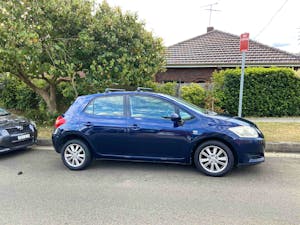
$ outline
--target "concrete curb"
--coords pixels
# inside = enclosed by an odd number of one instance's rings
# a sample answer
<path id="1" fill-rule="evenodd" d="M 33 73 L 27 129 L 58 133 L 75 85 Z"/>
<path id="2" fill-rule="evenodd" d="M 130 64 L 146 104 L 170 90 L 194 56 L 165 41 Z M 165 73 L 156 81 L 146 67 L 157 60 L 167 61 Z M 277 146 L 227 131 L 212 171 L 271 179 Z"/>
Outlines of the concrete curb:
<path id="1" fill-rule="evenodd" d="M 300 142 L 267 142 L 265 151 L 268 152 L 273 152 L 290 153 L 300 153 Z"/>
<path id="2" fill-rule="evenodd" d="M 267 142 L 266 145 L 265 151 L 268 152 L 288 153 L 300 153 L 300 142 Z M 38 139 L 36 145 L 39 146 L 48 146 L 52 147 L 52 140 L 50 139 Z"/>
<path id="3" fill-rule="evenodd" d="M 36 145 L 41 146 L 52 146 L 52 140 L 50 139 L 38 139 Z"/>

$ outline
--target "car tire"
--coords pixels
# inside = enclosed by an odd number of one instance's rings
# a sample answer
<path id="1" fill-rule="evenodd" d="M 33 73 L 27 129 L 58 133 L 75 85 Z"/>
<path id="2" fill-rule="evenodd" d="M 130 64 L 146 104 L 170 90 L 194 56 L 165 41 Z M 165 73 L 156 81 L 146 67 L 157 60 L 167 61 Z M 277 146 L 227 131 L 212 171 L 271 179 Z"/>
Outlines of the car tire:
<path id="1" fill-rule="evenodd" d="M 65 166 L 69 168 L 71 170 L 80 170 L 84 169 L 90 165 L 92 161 L 92 156 L 90 150 L 86 144 L 82 141 L 80 140 L 75 139 L 67 141 L 64 145 L 63 145 L 61 153 L 62 160 Z"/>
<path id="2" fill-rule="evenodd" d="M 231 171 L 234 165 L 234 157 L 232 152 L 228 146 L 223 143 L 219 141 L 208 141 L 203 143 L 199 146 L 197 148 L 194 155 L 194 162 L 197 169 L 203 173 L 207 175 L 217 177 L 222 176 L 226 174 L 230 171 Z"/>

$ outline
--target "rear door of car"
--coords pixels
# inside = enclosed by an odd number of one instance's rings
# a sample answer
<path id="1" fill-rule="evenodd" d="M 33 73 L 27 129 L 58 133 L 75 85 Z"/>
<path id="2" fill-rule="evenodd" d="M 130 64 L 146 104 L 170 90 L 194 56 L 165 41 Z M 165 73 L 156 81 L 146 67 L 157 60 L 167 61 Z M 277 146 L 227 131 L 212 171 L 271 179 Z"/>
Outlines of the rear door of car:
<path id="1" fill-rule="evenodd" d="M 87 106 L 84 111 L 84 125 L 87 130 L 85 133 L 93 147 L 98 155 L 106 156 L 110 156 L 121 155 L 126 154 L 126 149 L 123 147 L 127 145 L 126 144 L 128 132 L 127 131 L 127 123 L 126 114 L 125 99 L 124 95 L 120 94 L 116 94 L 112 95 L 105 95 L 96 98 L 91 101 Z"/>

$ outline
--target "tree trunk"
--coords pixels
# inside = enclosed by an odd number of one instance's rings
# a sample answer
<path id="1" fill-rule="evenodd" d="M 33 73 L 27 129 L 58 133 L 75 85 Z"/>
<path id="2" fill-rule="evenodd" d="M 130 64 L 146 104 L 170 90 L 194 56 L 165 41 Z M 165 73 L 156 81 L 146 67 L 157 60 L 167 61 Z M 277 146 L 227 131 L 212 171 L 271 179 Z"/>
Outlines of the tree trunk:
<path id="1" fill-rule="evenodd" d="M 47 107 L 49 111 L 49 112 L 54 113 L 58 112 L 56 98 L 56 88 L 55 84 L 49 84 L 49 91 L 47 90 L 35 87 L 34 91 L 41 96 L 46 103 Z"/>
<path id="2" fill-rule="evenodd" d="M 49 91 L 47 91 L 47 90 L 35 87 L 35 89 L 33 89 L 37 94 L 41 96 L 46 103 L 48 109 L 50 113 L 55 113 L 59 110 L 57 110 L 56 95 L 56 89 L 55 85 L 51 84 L 49 84 Z"/>
<path id="3" fill-rule="evenodd" d="M 54 84 L 50 84 L 49 103 L 46 102 L 49 110 L 53 113 L 56 113 L 58 111 L 57 106 L 56 90 L 56 85 Z"/>
<path id="4" fill-rule="evenodd" d="M 49 89 L 40 88 L 35 85 L 35 84 L 31 82 L 31 80 L 22 73 L 20 72 L 17 76 L 17 77 L 30 87 L 34 92 L 41 96 L 46 103 L 47 105 L 48 110 L 52 113 L 54 113 L 58 112 L 56 98 L 56 83 L 52 82 L 47 82 L 49 86 Z"/>

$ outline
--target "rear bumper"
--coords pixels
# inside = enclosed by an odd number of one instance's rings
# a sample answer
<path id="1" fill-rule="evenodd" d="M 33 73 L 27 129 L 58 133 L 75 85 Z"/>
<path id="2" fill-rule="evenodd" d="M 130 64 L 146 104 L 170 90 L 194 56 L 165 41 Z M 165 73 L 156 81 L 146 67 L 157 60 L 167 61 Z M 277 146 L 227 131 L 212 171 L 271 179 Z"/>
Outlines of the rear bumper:
<path id="1" fill-rule="evenodd" d="M 59 146 L 61 145 L 61 141 L 59 140 L 61 140 L 60 135 L 61 132 L 59 128 L 57 128 L 52 135 L 52 141 L 54 149 L 57 153 L 60 153 L 60 150 Z"/>

